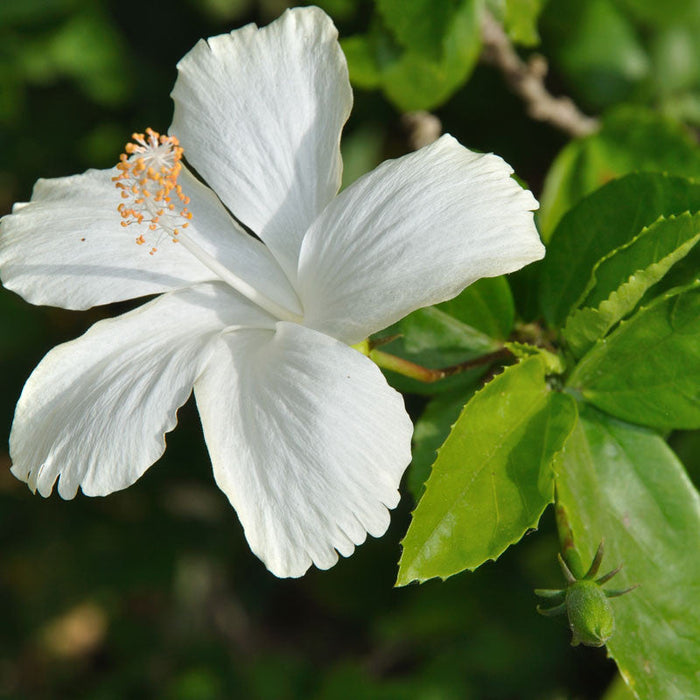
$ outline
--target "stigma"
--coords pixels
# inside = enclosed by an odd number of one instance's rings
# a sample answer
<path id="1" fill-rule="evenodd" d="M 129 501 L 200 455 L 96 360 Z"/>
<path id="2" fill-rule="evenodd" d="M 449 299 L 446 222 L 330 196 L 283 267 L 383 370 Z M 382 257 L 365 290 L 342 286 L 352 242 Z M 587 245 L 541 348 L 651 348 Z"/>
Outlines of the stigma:
<path id="1" fill-rule="evenodd" d="M 132 133 L 132 142 L 127 143 L 116 167 L 120 174 L 112 178 L 123 200 L 118 207 L 122 227 L 137 225 L 139 232 L 134 241 L 143 246 L 154 233 L 154 244 L 165 235 L 176 243 L 183 229 L 187 228 L 192 215 L 188 209 L 189 199 L 183 192 L 177 181 L 182 168 L 183 150 L 175 136 L 163 135 L 149 128 L 144 133 Z M 158 249 L 152 243 L 149 252 L 152 256 Z"/>

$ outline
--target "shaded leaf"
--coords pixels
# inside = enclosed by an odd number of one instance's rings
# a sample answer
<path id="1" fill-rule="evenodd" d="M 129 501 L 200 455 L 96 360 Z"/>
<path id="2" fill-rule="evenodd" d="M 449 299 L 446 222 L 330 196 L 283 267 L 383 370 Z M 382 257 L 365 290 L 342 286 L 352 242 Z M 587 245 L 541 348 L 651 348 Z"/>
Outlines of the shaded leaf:
<path id="1" fill-rule="evenodd" d="M 511 332 L 514 320 L 514 304 L 507 281 L 501 277 L 483 279 L 466 288 L 458 297 L 438 305 L 417 310 L 381 333 L 377 337 L 400 336 L 380 349 L 428 368 L 443 368 L 482 356 L 500 349 L 502 344 L 496 339 L 505 337 Z M 464 392 L 472 387 L 489 367 L 485 366 L 427 384 L 387 371 L 387 376 L 394 387 L 406 393 L 433 394 L 460 389 Z"/>
<path id="2" fill-rule="evenodd" d="M 504 340 L 508 337 L 513 328 L 515 317 L 515 305 L 508 281 L 504 276 L 489 278 L 483 278 L 466 288 L 457 297 L 437 305 L 438 309 L 450 315 L 461 322 L 478 330 L 492 338 Z"/>
<path id="3" fill-rule="evenodd" d="M 436 307 L 426 307 L 410 314 L 397 324 L 404 337 L 405 349 L 413 353 L 432 351 L 439 351 L 441 360 L 448 365 L 461 360 L 465 352 L 477 355 L 485 354 L 496 350 L 501 346 L 497 341 Z"/>
<path id="4" fill-rule="evenodd" d="M 612 0 L 558 0 L 549 3 L 544 12 L 541 27 L 547 52 L 560 72 L 564 74 L 571 92 L 585 107 L 597 110 L 619 102 L 631 96 L 639 84 L 647 77 L 650 67 L 649 59 L 635 26 L 625 14 L 618 9 Z"/>
<path id="5" fill-rule="evenodd" d="M 342 158 L 343 162 L 342 185 L 343 189 L 351 184 L 359 177 L 375 168 L 382 161 L 383 136 L 379 128 L 368 126 L 351 132 L 343 137 L 341 144 Z"/>
<path id="6" fill-rule="evenodd" d="M 442 445 L 449 434 L 461 411 L 473 392 L 469 391 L 460 391 L 442 394 L 431 400 L 426 406 L 420 418 L 416 421 L 413 436 L 412 460 L 407 473 L 407 486 L 417 503 L 424 490 L 425 483 L 429 476 L 431 467 L 435 460 L 438 448 Z"/>
<path id="7" fill-rule="evenodd" d="M 475 65 L 480 49 L 480 34 L 478 20 L 478 3 L 473 0 L 451 0 L 436 5 L 426 0 L 413 0 L 406 2 L 395 0 L 377 0 L 377 13 L 367 34 L 346 38 L 341 44 L 348 60 L 351 81 L 358 86 L 370 89 L 380 87 L 391 101 L 402 111 L 432 109 L 447 100 L 455 90 L 463 84 Z"/>
<path id="8" fill-rule="evenodd" d="M 662 4 L 655 0 L 616 0 L 616 4 L 639 20 L 653 24 L 682 23 L 697 16 L 698 12 L 698 7 L 695 0 L 666 0 Z"/>
<path id="9" fill-rule="evenodd" d="M 442 40 L 450 30 L 457 8 L 465 3 L 455 0 L 448 0 L 436 3 L 432 0 L 375 0 L 376 9 L 399 44 L 405 48 L 431 58 L 436 61 L 440 60 L 442 53 Z"/>

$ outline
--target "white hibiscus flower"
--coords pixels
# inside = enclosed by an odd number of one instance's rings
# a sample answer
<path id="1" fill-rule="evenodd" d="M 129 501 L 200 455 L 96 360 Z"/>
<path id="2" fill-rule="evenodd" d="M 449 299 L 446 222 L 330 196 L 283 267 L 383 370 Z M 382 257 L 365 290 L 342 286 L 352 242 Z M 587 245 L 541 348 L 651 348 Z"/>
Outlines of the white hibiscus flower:
<path id="1" fill-rule="evenodd" d="M 337 196 L 341 178 L 340 135 L 353 101 L 345 62 L 332 21 L 319 8 L 292 9 L 263 30 L 253 25 L 199 43 L 179 62 L 172 130 L 205 185 L 181 164 L 177 139 L 150 134 L 139 138 L 117 169 L 37 182 L 30 203 L 20 204 L 1 222 L 0 267 L 3 284 L 33 303 L 76 309 L 159 293 L 157 298 L 122 316 L 96 323 L 83 337 L 51 350 L 30 377 L 18 403 L 10 441 L 13 474 L 47 497 L 56 483 L 60 496 L 105 495 L 133 484 L 165 451 L 164 434 L 175 427 L 177 410 L 194 390 L 216 481 L 237 512 L 253 552 L 278 576 L 301 576 L 312 564 L 326 569 L 370 535 L 381 536 L 399 499 L 398 484 L 410 458 L 411 425 L 401 398 L 369 359 L 350 347 L 416 309 L 451 298 L 478 278 L 509 273 L 544 255 L 531 217 L 537 201 L 510 178 L 511 168 L 496 156 L 471 153 L 448 135 L 420 151 L 383 164 Z M 258 236 L 248 235 L 236 218 Z"/>

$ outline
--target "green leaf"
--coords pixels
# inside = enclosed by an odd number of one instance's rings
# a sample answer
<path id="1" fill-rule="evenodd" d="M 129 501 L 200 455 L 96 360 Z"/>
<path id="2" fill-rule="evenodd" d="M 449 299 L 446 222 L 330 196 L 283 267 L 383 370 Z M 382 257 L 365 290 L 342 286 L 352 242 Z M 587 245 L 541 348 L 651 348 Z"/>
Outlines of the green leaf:
<path id="1" fill-rule="evenodd" d="M 601 258 L 634 238 L 644 226 L 649 226 L 661 216 L 677 215 L 686 211 L 700 211 L 700 183 L 688 179 L 653 173 L 629 174 L 609 183 L 584 199 L 565 215 L 557 227 L 548 246 L 547 254 L 542 264 L 540 279 L 540 305 L 548 324 L 559 327 L 585 290 L 593 267 Z"/>
<path id="2" fill-rule="evenodd" d="M 374 37 L 369 35 L 358 35 L 345 38 L 341 41 L 341 46 L 347 60 L 351 82 L 357 87 L 365 89 L 371 89 L 380 88 L 382 81 L 381 70 L 377 58 Z"/>
<path id="3" fill-rule="evenodd" d="M 404 336 L 404 346 L 408 352 L 416 354 L 430 352 L 439 353 L 439 362 L 448 365 L 468 359 L 465 355 L 476 356 L 495 351 L 500 347 L 500 343 L 435 307 L 429 307 L 413 312 L 398 323 L 398 327 Z"/>
<path id="4" fill-rule="evenodd" d="M 696 16 L 681 24 L 674 24 L 662 29 L 657 28 L 651 38 L 651 48 L 653 63 L 653 72 L 654 88 L 661 96 L 671 100 L 680 93 L 697 88 L 700 78 L 700 46 L 698 46 L 697 37 L 700 30 L 700 12 Z"/>
<path id="5" fill-rule="evenodd" d="M 423 496 L 413 514 L 413 519 L 403 543 L 397 586 L 438 577 L 443 579 L 466 569 L 474 569 L 489 559 L 495 559 L 510 545 L 520 539 L 527 529 L 536 526 L 545 507 L 553 498 L 552 458 L 561 448 L 575 421 L 575 403 L 569 396 L 550 391 L 546 385 L 544 364 L 539 357 L 532 357 L 508 368 L 478 392 L 464 408 L 449 436 L 439 451 Z"/>
<path id="6" fill-rule="evenodd" d="M 538 214 L 538 223 L 544 241 L 548 241 L 556 225 L 567 211 L 585 196 L 613 179 L 634 171 L 660 172 L 688 177 L 700 177 L 700 147 L 683 126 L 674 121 L 642 108 L 627 106 L 616 110 L 605 117 L 599 132 L 571 142 L 559 153 L 546 177 Z"/>
<path id="7" fill-rule="evenodd" d="M 606 338 L 599 341 L 581 361 L 568 381 L 568 386 L 579 392 L 590 403 L 612 415 L 631 422 L 662 429 L 700 429 L 700 281 L 688 288 L 672 291 L 643 308 Z"/>
<path id="8" fill-rule="evenodd" d="M 432 395 L 455 391 L 471 391 L 483 375 L 488 370 L 488 366 L 484 365 L 452 375 L 438 381 L 426 383 L 382 367 L 388 381 L 392 387 L 405 394 Z M 381 346 L 380 350 L 395 356 L 428 368 L 437 369 L 446 367 L 475 358 L 485 353 L 465 348 L 461 350 L 455 349 L 427 348 L 421 351 L 416 350 L 416 346 L 412 346 L 412 350 L 407 350 L 405 337 L 400 336 Z M 389 336 L 393 333 L 400 332 L 400 325 L 396 324 L 372 340 L 380 340 L 385 334 Z"/>
<path id="9" fill-rule="evenodd" d="M 606 561 L 611 568 L 624 562 L 624 569 L 615 579 L 614 589 L 640 584 L 638 589 L 612 601 L 617 630 L 606 646 L 627 682 L 639 698 L 688 698 L 700 696 L 700 618 L 696 615 L 694 606 L 700 595 L 700 558 L 696 556 L 700 533 L 700 499 L 679 461 L 663 440 L 653 432 L 611 419 L 591 409 L 582 409 L 580 420 L 556 462 L 558 498 L 567 511 L 575 543 L 585 562 L 591 559 L 601 539 L 605 539 Z"/>
<path id="10" fill-rule="evenodd" d="M 439 61 L 442 54 L 442 39 L 449 32 L 457 8 L 464 3 L 454 0 L 447 0 L 437 3 L 432 0 L 375 0 L 376 9 L 399 44 L 405 48 Z"/>
<path id="11" fill-rule="evenodd" d="M 380 349 L 429 368 L 444 368 L 499 350 L 502 345 L 498 338 L 507 336 L 512 328 L 514 319 L 514 308 L 509 286 L 504 277 L 481 280 L 467 288 L 456 298 L 432 307 L 417 310 L 381 333 L 377 337 L 400 336 Z M 427 384 L 390 372 L 386 372 L 392 386 L 405 393 L 433 394 L 460 389 L 464 392 L 470 389 L 489 367 L 485 366 L 449 377 L 434 383 Z"/>
<path id="12" fill-rule="evenodd" d="M 622 677 L 617 674 L 606 690 L 604 695 L 601 700 L 636 700 L 636 697 L 629 688 Z"/>
<path id="13" fill-rule="evenodd" d="M 634 24 L 609 0 L 559 0 L 549 3 L 542 17 L 541 28 L 547 52 L 559 73 L 563 74 L 576 98 L 590 108 L 597 110 L 631 97 L 637 87 L 649 74 L 650 62 Z"/>
<path id="14" fill-rule="evenodd" d="M 431 400 L 426 406 L 420 418 L 416 421 L 413 436 L 412 460 L 407 473 L 407 486 L 417 503 L 424 490 L 424 485 L 429 476 L 431 467 L 435 460 L 438 448 L 443 444 L 466 402 L 471 396 L 473 392 L 469 391 L 459 391 L 442 394 Z"/>
<path id="15" fill-rule="evenodd" d="M 377 127 L 365 126 L 351 132 L 343 137 L 341 145 L 343 165 L 342 182 L 343 189 L 351 184 L 362 175 L 372 170 L 382 161 L 383 141 L 383 135 Z"/>
<path id="16" fill-rule="evenodd" d="M 359 87 L 370 88 L 380 87 L 391 101 L 402 111 L 432 109 L 447 100 L 455 90 L 463 84 L 475 65 L 480 49 L 480 33 L 478 19 L 478 3 L 474 0 L 450 0 L 436 5 L 428 0 L 377 0 L 377 13 L 367 35 L 347 38 L 341 44 L 348 60 L 351 81 Z"/>
<path id="17" fill-rule="evenodd" d="M 679 216 L 661 219 L 643 230 L 635 239 L 604 258 L 595 266 L 589 286 L 590 290 L 578 309 L 570 313 L 563 331 L 563 335 L 575 356 L 580 357 L 588 351 L 595 341 L 602 337 L 620 320 L 633 311 L 649 288 L 661 280 L 672 267 L 692 250 L 700 239 L 700 215 L 686 213 Z"/>
<path id="18" fill-rule="evenodd" d="M 486 6 L 498 22 L 502 24 L 509 37 L 514 43 L 526 46 L 535 46 L 541 42 L 537 28 L 537 22 L 546 0 L 486 0 Z"/>
<path id="19" fill-rule="evenodd" d="M 79 0 L 4 0 L 0 5 L 0 26 L 7 27 L 16 24 L 33 24 L 40 25 L 45 22 L 69 15 L 74 12 L 81 4 Z"/>
<path id="20" fill-rule="evenodd" d="M 517 359 L 525 359 L 535 356 L 540 358 L 544 365 L 546 375 L 554 375 L 563 374 L 566 368 L 565 362 L 561 356 L 544 348 L 526 343 L 516 342 L 507 342 L 503 344 Z"/>
<path id="21" fill-rule="evenodd" d="M 581 305 L 594 306 L 608 298 L 619 286 L 620 282 L 627 281 L 632 274 L 664 262 L 671 256 L 675 262 L 683 258 L 682 254 L 692 249 L 700 231 L 700 213 L 691 214 L 687 212 L 679 215 L 672 215 L 667 218 L 662 218 L 647 227 L 629 243 L 617 249 L 603 259 L 595 266 L 591 282 Z"/>
<path id="22" fill-rule="evenodd" d="M 537 29 L 537 21 L 545 0 L 506 0 L 504 23 L 508 35 L 514 43 L 530 46 L 539 45 L 540 39 Z"/>
<path id="23" fill-rule="evenodd" d="M 657 0 L 616 0 L 616 4 L 638 20 L 654 25 L 675 24 L 682 23 L 697 16 L 698 12 L 698 6 L 696 0 L 665 0 L 661 3 Z"/>
<path id="24" fill-rule="evenodd" d="M 448 301 L 438 304 L 437 308 L 465 324 L 472 327 L 493 338 L 504 340 L 509 336 L 513 328 L 515 317 L 515 305 L 508 281 L 504 276 L 491 278 L 484 278 L 467 287 L 460 295 Z"/>

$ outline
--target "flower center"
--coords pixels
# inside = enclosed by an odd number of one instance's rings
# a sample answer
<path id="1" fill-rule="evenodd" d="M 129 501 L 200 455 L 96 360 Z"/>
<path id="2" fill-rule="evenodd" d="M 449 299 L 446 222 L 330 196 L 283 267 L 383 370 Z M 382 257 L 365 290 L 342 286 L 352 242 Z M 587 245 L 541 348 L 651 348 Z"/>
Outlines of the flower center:
<path id="1" fill-rule="evenodd" d="M 269 298 L 225 266 L 203 248 L 183 230 L 188 228 L 192 214 L 188 209 L 189 199 L 184 193 L 177 181 L 181 171 L 183 150 L 175 136 L 161 135 L 148 127 L 144 134 L 136 133 L 132 135 L 133 142 L 128 143 L 116 167 L 120 173 L 111 179 L 121 192 L 122 201 L 118 207 L 124 229 L 136 223 L 140 231 L 135 240 L 138 245 L 146 244 L 146 235 L 157 231 L 170 237 L 173 242 L 179 243 L 217 277 L 254 303 L 278 319 L 300 323 L 303 317 Z M 152 244 L 148 253 L 153 256 L 159 248 Z"/>
<path id="2" fill-rule="evenodd" d="M 133 142 L 127 144 L 118 164 L 119 175 L 112 178 L 125 201 L 117 207 L 122 218 L 121 226 L 127 227 L 133 224 L 148 223 L 148 230 L 165 232 L 176 243 L 182 229 L 187 228 L 192 215 L 187 208 L 190 199 L 183 194 L 181 186 L 176 183 L 182 167 L 181 160 L 183 151 L 176 136 L 161 135 L 148 127 L 145 134 L 136 133 L 132 135 Z M 136 243 L 141 246 L 147 242 L 142 231 L 136 238 Z M 152 256 L 158 250 L 154 245 L 149 251 Z"/>

